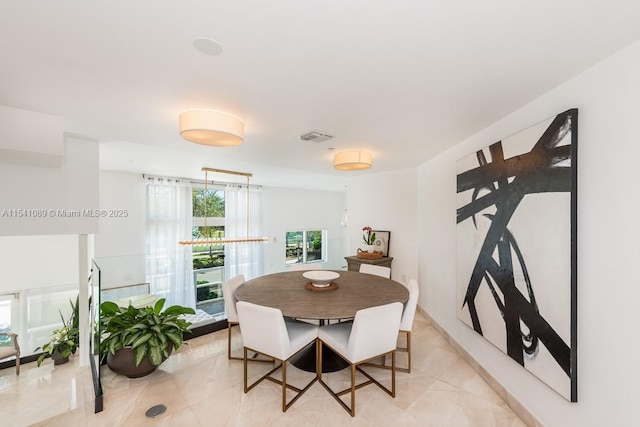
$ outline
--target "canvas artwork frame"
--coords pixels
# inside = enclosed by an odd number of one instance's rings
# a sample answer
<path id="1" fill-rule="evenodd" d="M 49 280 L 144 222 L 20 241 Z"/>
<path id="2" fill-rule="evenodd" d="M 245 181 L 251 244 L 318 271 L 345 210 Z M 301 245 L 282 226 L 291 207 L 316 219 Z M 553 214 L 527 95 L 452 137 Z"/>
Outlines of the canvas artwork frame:
<path id="1" fill-rule="evenodd" d="M 382 252 L 382 257 L 389 257 L 390 231 L 371 230 L 373 231 L 371 232 L 377 234 L 374 243 L 374 250 Z"/>
<path id="2" fill-rule="evenodd" d="M 456 270 L 458 318 L 568 400 L 577 402 L 577 171 L 578 109 L 570 109 L 467 156 L 457 162 Z"/>

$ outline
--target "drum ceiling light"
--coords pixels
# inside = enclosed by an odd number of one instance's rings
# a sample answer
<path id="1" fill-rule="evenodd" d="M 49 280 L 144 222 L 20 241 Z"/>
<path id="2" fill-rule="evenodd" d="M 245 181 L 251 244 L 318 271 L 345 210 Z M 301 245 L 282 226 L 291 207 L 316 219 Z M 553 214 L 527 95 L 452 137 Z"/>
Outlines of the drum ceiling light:
<path id="1" fill-rule="evenodd" d="M 196 109 L 183 112 L 179 118 L 180 133 L 183 138 L 194 143 L 212 146 L 235 146 L 243 143 L 243 137 L 244 125 L 242 120 L 234 115 L 219 111 L 202 109 Z"/>
<path id="2" fill-rule="evenodd" d="M 336 153 L 334 156 L 334 168 L 338 170 L 362 170 L 370 168 L 372 165 L 372 155 L 368 151 L 348 151 Z"/>

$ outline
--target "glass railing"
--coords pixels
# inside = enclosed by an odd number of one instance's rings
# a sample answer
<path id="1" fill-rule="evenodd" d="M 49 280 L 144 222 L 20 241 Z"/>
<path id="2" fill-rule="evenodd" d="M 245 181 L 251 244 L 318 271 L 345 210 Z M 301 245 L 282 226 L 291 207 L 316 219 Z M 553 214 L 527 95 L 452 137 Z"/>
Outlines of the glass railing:
<path id="1" fill-rule="evenodd" d="M 90 280 L 89 281 L 89 299 L 90 303 L 89 310 L 89 343 L 90 361 L 94 390 L 94 412 L 97 413 L 103 411 L 103 394 L 101 382 L 101 375 L 100 338 L 101 334 L 100 321 L 101 285 L 101 270 L 95 260 L 92 260 Z"/>
<path id="2" fill-rule="evenodd" d="M 0 294 L 0 332 L 12 331 L 17 334 L 21 350 L 21 357 L 26 357 L 37 353 L 35 349 L 50 341 L 54 330 L 63 326 L 63 319 L 68 322 L 73 312 L 72 303 L 75 303 L 78 293 L 78 284 L 67 284 L 56 286 L 21 290 L 13 292 L 4 292 Z"/>
<path id="3" fill-rule="evenodd" d="M 200 309 L 210 315 L 218 317 L 226 317 L 224 302 L 224 297 L 222 293 L 222 283 L 224 280 L 224 266 L 194 270 L 194 283 L 196 295 L 196 308 Z"/>

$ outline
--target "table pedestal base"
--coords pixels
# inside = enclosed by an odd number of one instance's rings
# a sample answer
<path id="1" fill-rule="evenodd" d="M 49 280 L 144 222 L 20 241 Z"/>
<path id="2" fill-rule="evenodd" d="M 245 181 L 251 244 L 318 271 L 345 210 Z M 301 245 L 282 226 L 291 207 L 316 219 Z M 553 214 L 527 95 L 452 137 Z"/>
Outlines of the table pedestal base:
<path id="1" fill-rule="evenodd" d="M 290 359 L 291 363 L 299 369 L 309 372 L 316 372 L 316 342 L 311 343 L 296 355 Z M 328 347 L 324 346 L 322 350 L 322 368 L 323 373 L 335 372 L 344 369 L 350 365 Z"/>

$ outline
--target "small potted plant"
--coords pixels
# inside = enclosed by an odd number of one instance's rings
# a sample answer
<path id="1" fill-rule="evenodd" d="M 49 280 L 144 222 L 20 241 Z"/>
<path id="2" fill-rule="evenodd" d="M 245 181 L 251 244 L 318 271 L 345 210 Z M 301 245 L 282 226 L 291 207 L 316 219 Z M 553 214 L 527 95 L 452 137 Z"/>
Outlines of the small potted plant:
<path id="1" fill-rule="evenodd" d="M 126 308 L 119 306 L 113 302 L 108 301 L 101 304 L 101 336 L 100 350 L 101 354 L 107 357 L 107 364 L 112 371 L 125 375 L 130 378 L 136 378 L 150 374 L 168 357 L 174 349 L 178 349 L 183 342 L 183 336 L 191 324 L 183 318 L 183 314 L 196 314 L 193 308 L 176 305 L 172 306 L 163 311 L 165 300 L 164 298 L 157 301 L 153 307 L 149 306 L 137 308 L 130 305 Z"/>
<path id="2" fill-rule="evenodd" d="M 373 253 L 375 249 L 374 242 L 375 242 L 376 234 L 375 232 L 372 232 L 372 228 L 368 226 L 366 226 L 362 229 L 364 233 L 363 236 L 363 240 L 367 246 L 367 252 L 369 253 Z"/>
<path id="3" fill-rule="evenodd" d="M 71 355 L 75 354 L 79 344 L 78 311 L 77 300 L 75 305 L 70 301 L 72 308 L 72 314 L 68 321 L 65 321 L 64 317 L 60 311 L 63 327 L 53 330 L 53 335 L 49 342 L 40 347 L 36 348 L 36 352 L 41 349 L 42 353 L 37 360 L 37 366 L 39 367 L 45 358 L 51 357 L 54 361 L 54 366 L 68 362 Z"/>

